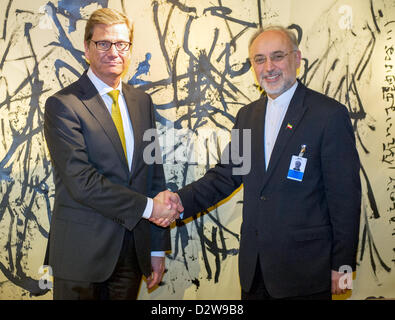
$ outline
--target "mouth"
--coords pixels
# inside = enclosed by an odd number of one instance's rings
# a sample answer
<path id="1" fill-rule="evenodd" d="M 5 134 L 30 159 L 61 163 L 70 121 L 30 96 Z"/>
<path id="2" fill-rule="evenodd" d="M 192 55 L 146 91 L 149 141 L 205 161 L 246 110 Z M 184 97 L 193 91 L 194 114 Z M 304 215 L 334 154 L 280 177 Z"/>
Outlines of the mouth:
<path id="1" fill-rule="evenodd" d="M 110 62 L 106 62 L 106 64 L 112 66 L 121 65 L 122 63 L 121 62 L 113 61 L 108 61 Z"/>
<path id="2" fill-rule="evenodd" d="M 278 81 L 280 79 L 281 73 L 277 73 L 275 74 L 264 75 L 263 77 L 263 79 L 265 82 L 272 83 Z"/>

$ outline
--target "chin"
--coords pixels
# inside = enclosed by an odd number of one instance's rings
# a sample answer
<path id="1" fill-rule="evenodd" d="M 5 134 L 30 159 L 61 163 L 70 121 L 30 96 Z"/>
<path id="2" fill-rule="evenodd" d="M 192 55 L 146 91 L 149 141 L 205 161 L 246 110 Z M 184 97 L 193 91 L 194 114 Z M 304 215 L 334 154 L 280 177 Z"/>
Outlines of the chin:
<path id="1" fill-rule="evenodd" d="M 267 94 L 272 95 L 279 95 L 283 92 L 283 88 L 282 87 L 276 88 L 265 86 L 263 86 L 264 89 Z"/>
<path id="2" fill-rule="evenodd" d="M 104 70 L 103 71 L 107 74 L 118 75 L 122 74 L 123 70 L 123 68 L 122 68 L 116 67 L 118 68 L 107 68 Z"/>

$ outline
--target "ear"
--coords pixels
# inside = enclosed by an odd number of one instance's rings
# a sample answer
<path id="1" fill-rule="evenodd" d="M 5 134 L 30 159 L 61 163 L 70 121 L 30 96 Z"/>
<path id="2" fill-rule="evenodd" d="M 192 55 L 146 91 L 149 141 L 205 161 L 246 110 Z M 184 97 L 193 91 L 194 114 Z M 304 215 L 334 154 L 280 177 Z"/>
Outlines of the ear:
<path id="1" fill-rule="evenodd" d="M 85 60 L 89 63 L 90 58 L 89 57 L 89 42 L 85 41 L 84 42 L 84 46 L 85 56 Z"/>
<path id="2" fill-rule="evenodd" d="M 301 52 L 302 51 L 298 50 L 295 52 L 296 56 L 296 62 L 297 68 L 300 68 L 301 64 L 301 58 L 302 60 L 301 56 Z"/>

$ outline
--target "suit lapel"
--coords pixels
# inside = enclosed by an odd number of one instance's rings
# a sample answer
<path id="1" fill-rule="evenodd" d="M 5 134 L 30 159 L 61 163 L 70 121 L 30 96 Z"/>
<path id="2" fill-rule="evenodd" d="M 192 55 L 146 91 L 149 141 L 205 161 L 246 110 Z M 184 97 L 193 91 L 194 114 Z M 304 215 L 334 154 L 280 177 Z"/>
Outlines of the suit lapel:
<path id="1" fill-rule="evenodd" d="M 278 164 L 283 153 L 287 145 L 294 133 L 304 114 L 306 110 L 306 106 L 303 104 L 305 92 L 305 87 L 299 82 L 298 86 L 292 98 L 289 106 L 283 121 L 274 146 L 269 163 L 265 177 L 263 181 L 263 188 L 265 187 L 275 169 Z M 293 127 L 289 129 L 288 124 Z"/>
<path id="2" fill-rule="evenodd" d="M 100 96 L 97 90 L 88 77 L 85 72 L 79 80 L 79 88 L 81 88 L 81 100 L 89 111 L 96 119 L 100 124 L 106 134 L 114 146 L 120 160 L 127 168 L 127 163 L 119 136 L 117 130 L 109 112 L 103 100 Z"/>
<path id="3" fill-rule="evenodd" d="M 268 99 L 265 96 L 258 100 L 259 105 L 256 109 L 252 117 L 254 120 L 252 130 L 252 145 L 254 149 L 254 152 L 252 152 L 252 156 L 251 163 L 254 168 L 254 174 L 259 174 L 260 177 L 264 177 L 266 172 L 265 163 L 265 147 L 264 142 L 265 122 L 265 118 Z M 263 160 L 263 165 L 261 164 Z"/>
<path id="4" fill-rule="evenodd" d="M 139 112 L 138 107 L 138 102 L 130 87 L 126 85 L 123 85 L 122 90 L 123 90 L 124 96 L 132 126 L 133 130 L 134 142 L 134 148 L 132 162 L 132 166 L 131 164 L 132 169 L 131 174 L 135 173 L 137 157 L 141 153 L 138 151 L 140 147 L 143 140 L 143 131 L 141 126 L 143 125 L 140 117 L 143 115 Z"/>

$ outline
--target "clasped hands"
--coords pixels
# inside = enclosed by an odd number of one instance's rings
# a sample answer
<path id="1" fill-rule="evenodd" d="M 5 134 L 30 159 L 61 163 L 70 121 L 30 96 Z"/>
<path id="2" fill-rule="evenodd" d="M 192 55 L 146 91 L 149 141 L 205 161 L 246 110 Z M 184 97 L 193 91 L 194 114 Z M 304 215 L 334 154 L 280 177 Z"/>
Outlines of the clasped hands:
<path id="1" fill-rule="evenodd" d="M 152 214 L 149 220 L 159 226 L 163 227 L 167 227 L 173 222 L 178 219 L 180 215 L 184 210 L 179 195 L 168 190 L 165 191 L 161 192 L 153 199 L 153 209 Z"/>

